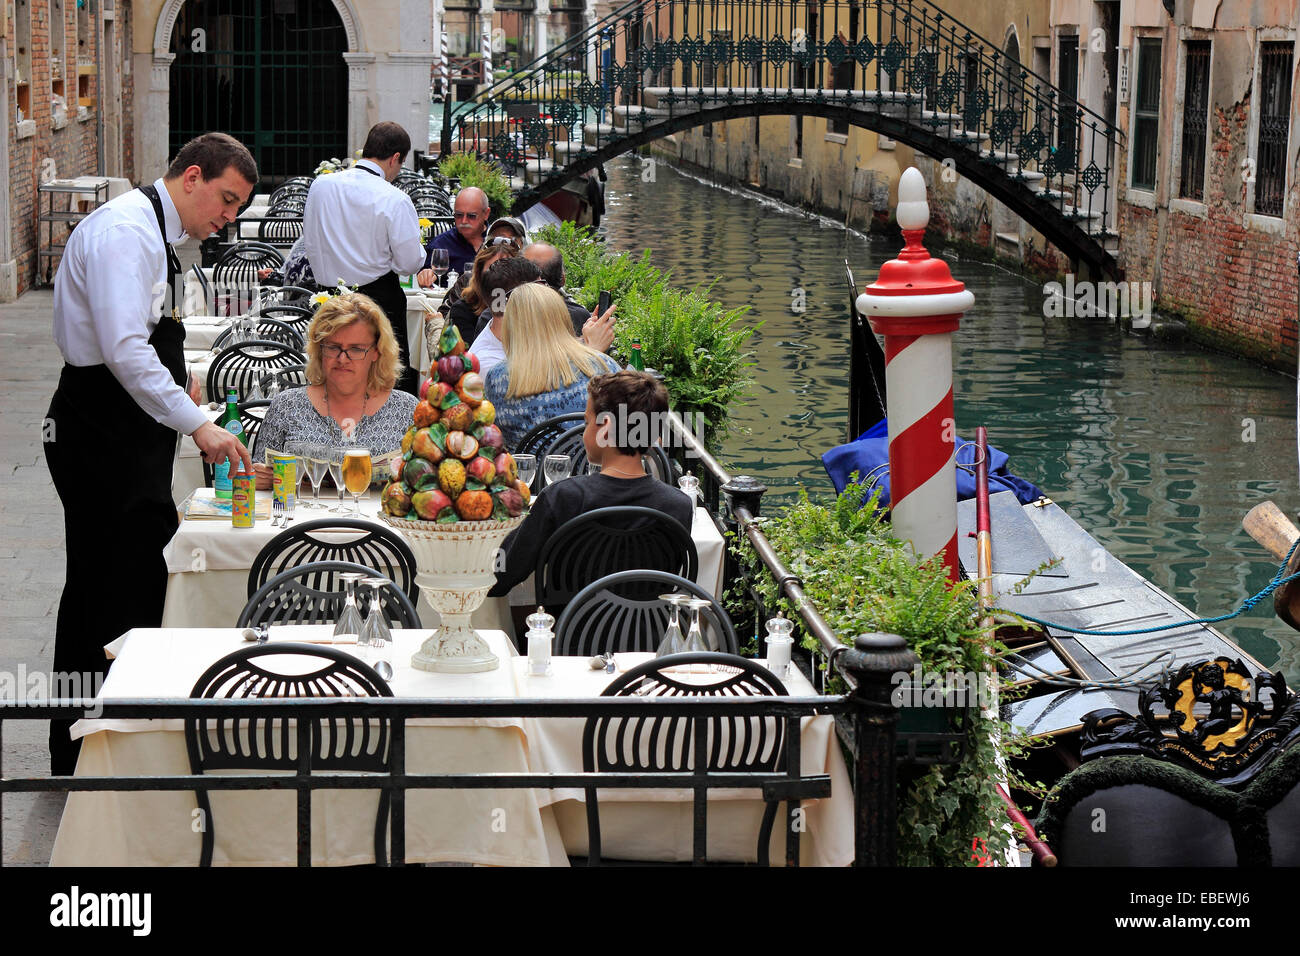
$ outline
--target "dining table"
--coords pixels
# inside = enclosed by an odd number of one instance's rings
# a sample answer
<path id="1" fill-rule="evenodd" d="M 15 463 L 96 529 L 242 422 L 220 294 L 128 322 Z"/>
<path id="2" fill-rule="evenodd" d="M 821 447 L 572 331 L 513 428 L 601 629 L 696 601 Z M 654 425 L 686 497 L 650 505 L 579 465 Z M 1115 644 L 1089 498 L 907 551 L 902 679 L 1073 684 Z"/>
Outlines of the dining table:
<path id="1" fill-rule="evenodd" d="M 526 866 L 563 865 L 587 852 L 586 795 L 582 789 L 411 789 L 405 801 L 406 862 Z M 77 791 L 68 796 L 50 860 L 54 866 L 193 866 L 199 862 L 202 822 L 193 791 Z M 406 770 L 410 773 L 581 773 L 584 718 L 465 716 L 406 720 Z M 493 671 L 468 674 L 432 673 L 411 668 L 410 657 L 430 631 L 395 630 L 391 650 L 393 695 L 405 699 L 582 699 L 598 697 L 616 676 L 591 668 L 587 658 L 553 657 L 550 675 L 532 676 L 526 659 L 513 654 L 507 634 L 490 630 L 483 635 L 502 663 Z M 248 643 L 236 628 L 165 628 L 131 630 L 104 649 L 114 660 L 97 700 L 187 699 L 209 665 Z M 690 861 L 694 818 L 691 790 L 601 789 L 600 814 L 603 857 L 663 861 Z M 803 865 L 842 866 L 852 862 L 854 808 L 848 773 L 830 715 L 811 715 L 800 719 L 800 773 L 829 775 L 831 795 L 804 802 L 799 858 Z M 188 775 L 191 771 L 181 719 L 109 719 L 89 716 L 73 724 L 72 735 L 82 741 L 76 776 Z M 215 865 L 293 865 L 297 858 L 296 797 L 292 790 L 211 792 Z M 312 793 L 312 862 L 319 867 L 374 863 L 373 838 L 379 791 L 334 789 Z M 755 861 L 763 802 L 757 789 L 716 789 L 708 794 L 708 848 L 711 861 Z M 329 626 L 272 627 L 268 641 L 323 642 L 348 652 L 350 637 L 335 645 Z M 815 696 L 805 676 L 792 667 L 783 681 L 790 696 Z M 783 861 L 785 832 L 779 825 L 772 836 L 771 860 Z M 634 667 L 652 654 L 615 655 L 618 671 Z"/>
<path id="2" fill-rule="evenodd" d="M 232 627 L 248 599 L 248 574 L 258 553 L 283 529 L 261 521 L 252 528 L 234 528 L 229 520 L 185 518 L 164 550 L 168 577 L 162 625 L 166 627 Z M 705 508 L 697 507 L 690 531 L 699 558 L 696 581 L 717 599 L 722 596 L 725 541 Z M 510 607 L 532 605 L 534 592 L 531 577 L 514 588 L 508 596 L 487 598 L 472 617 L 473 626 L 514 633 Z M 353 517 L 352 498 L 345 499 L 342 511 L 305 507 L 310 495 L 298 500 L 293 525 L 320 518 Z M 379 495 L 373 491 L 359 501 L 359 520 L 391 528 L 380 517 Z M 421 592 L 416 607 L 421 622 L 430 627 L 439 626 L 440 618 Z M 331 507 L 340 505 L 332 490 L 325 491 L 321 501 Z"/>

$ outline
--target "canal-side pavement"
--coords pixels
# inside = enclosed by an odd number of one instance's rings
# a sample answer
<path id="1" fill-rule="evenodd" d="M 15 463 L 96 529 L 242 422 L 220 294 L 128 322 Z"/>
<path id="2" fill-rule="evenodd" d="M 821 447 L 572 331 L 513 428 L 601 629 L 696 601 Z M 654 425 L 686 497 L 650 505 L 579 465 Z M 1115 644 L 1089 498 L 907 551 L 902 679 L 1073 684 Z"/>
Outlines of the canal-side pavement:
<path id="1" fill-rule="evenodd" d="M 51 332 L 52 291 L 46 289 L 27 292 L 13 303 L 0 304 L 0 463 L 3 479 L 0 489 L 0 578 L 3 612 L 0 616 L 0 671 L 14 681 L 22 674 L 49 673 L 53 657 L 55 622 L 65 574 L 63 514 L 42 451 L 42 425 L 62 362 Z M 3 801 L 3 852 L 6 865 L 48 862 L 64 801 L 63 794 L 18 794 Z M 3 773 L 10 777 L 43 776 L 49 773 L 46 721 L 10 721 L 3 725 Z M 105 458 L 106 449 L 87 449 L 87 471 L 103 484 L 87 497 L 87 520 L 92 520 L 96 494 L 112 494 L 112 474 L 122 463 Z"/>

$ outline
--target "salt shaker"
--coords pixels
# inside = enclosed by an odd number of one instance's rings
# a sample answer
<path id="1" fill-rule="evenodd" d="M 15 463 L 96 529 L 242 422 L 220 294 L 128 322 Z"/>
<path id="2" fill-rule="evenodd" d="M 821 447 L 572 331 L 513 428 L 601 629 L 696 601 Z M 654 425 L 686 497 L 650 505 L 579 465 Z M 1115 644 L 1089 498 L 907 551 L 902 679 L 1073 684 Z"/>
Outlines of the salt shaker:
<path id="1" fill-rule="evenodd" d="M 700 489 L 698 478 L 691 474 L 687 474 L 678 479 L 678 483 L 679 489 L 691 499 L 693 507 L 698 501 Z"/>
<path id="2" fill-rule="evenodd" d="M 767 650 L 767 667 L 775 676 L 784 678 L 787 674 L 792 652 L 793 640 L 792 633 L 793 623 L 783 617 L 779 616 L 766 621 L 768 634 L 766 638 Z"/>
<path id="3" fill-rule="evenodd" d="M 539 606 L 537 612 L 525 618 L 527 624 L 528 672 L 530 676 L 548 676 L 552 673 L 551 658 L 553 635 L 552 628 L 556 619 L 545 612 L 544 608 Z"/>

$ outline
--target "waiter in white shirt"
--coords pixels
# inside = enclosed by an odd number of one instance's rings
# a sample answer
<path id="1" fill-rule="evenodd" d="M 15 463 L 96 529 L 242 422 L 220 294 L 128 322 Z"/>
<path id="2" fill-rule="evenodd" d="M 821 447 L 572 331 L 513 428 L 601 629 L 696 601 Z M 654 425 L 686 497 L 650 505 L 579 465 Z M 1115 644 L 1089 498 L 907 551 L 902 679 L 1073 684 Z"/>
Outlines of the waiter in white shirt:
<path id="1" fill-rule="evenodd" d="M 94 211 L 70 235 L 56 276 L 53 307 L 53 335 L 65 361 L 47 417 L 45 453 L 54 484 L 65 511 L 66 579 L 57 619 L 53 670 L 65 673 L 104 673 L 108 665 L 102 647 L 133 627 L 160 627 L 167 577 L 162 552 L 178 525 L 170 487 L 178 433 L 190 434 L 208 462 L 239 458 L 252 466 L 248 449 L 233 435 L 211 422 L 185 388 L 184 328 L 175 312 L 179 263 L 171 243 L 187 236 L 203 239 L 233 220 L 258 179 L 255 162 L 245 146 L 223 133 L 208 133 L 184 145 L 162 179 L 120 196 Z M 51 721 L 50 745 L 53 774 L 73 774 L 80 743 L 69 738 L 70 720 Z"/>
<path id="2" fill-rule="evenodd" d="M 399 274 L 414 274 L 423 264 L 425 256 L 418 218 L 411 198 L 393 185 L 410 149 L 410 138 L 404 128 L 394 122 L 381 122 L 370 129 L 359 162 L 351 169 L 318 177 L 309 191 L 304 212 L 303 243 L 316 283 L 328 287 L 340 279 L 374 300 L 387 315 L 397 340 L 403 369 L 396 386 L 415 395 L 419 373 L 411 367 L 407 331 L 406 295 L 400 284 Z"/>

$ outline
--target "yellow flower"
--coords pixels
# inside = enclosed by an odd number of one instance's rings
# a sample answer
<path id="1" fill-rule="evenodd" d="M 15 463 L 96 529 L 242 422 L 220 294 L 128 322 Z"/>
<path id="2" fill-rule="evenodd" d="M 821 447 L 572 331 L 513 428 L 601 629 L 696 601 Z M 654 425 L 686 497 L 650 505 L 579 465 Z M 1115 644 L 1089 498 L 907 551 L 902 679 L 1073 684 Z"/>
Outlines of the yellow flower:
<path id="1" fill-rule="evenodd" d="M 326 292 L 321 292 L 312 296 L 310 300 L 314 307 L 317 307 L 326 303 L 332 296 Z"/>
<path id="2" fill-rule="evenodd" d="M 433 225 L 432 221 L 426 218 L 421 217 L 419 220 L 419 226 L 424 229 L 428 229 Z"/>

